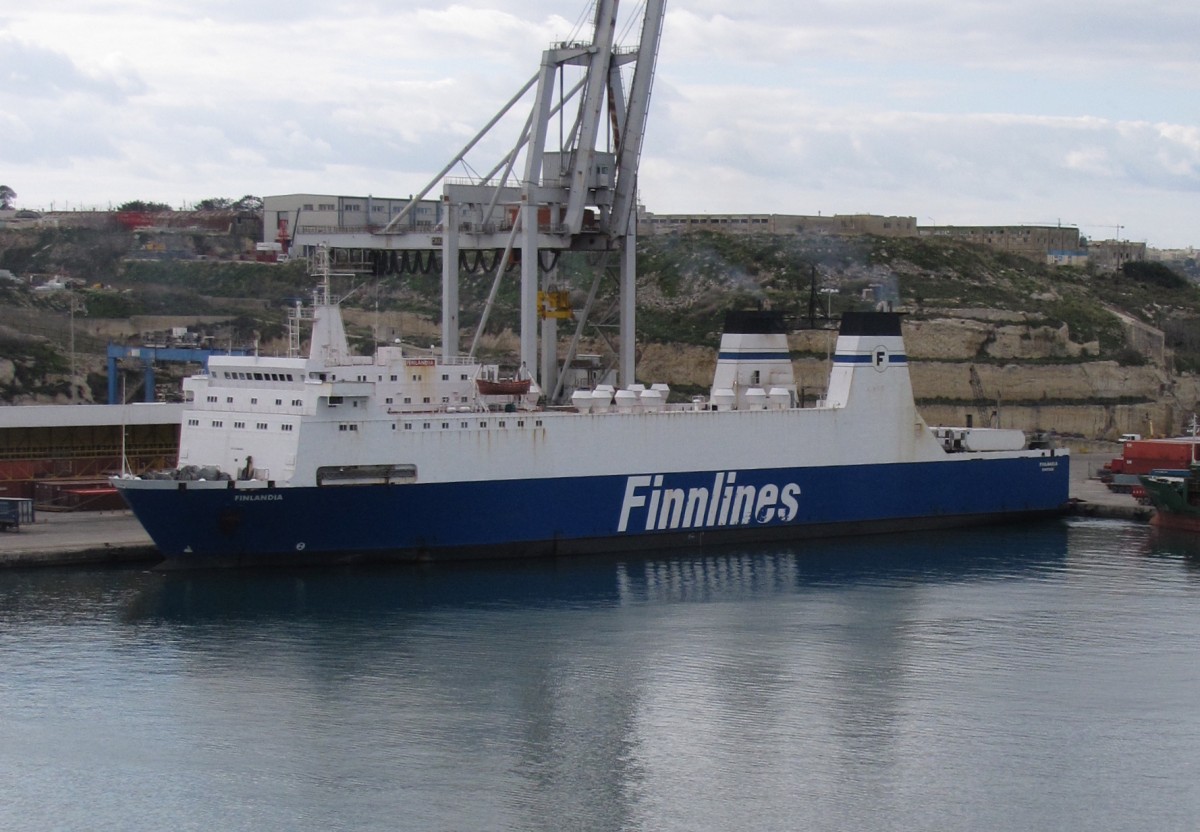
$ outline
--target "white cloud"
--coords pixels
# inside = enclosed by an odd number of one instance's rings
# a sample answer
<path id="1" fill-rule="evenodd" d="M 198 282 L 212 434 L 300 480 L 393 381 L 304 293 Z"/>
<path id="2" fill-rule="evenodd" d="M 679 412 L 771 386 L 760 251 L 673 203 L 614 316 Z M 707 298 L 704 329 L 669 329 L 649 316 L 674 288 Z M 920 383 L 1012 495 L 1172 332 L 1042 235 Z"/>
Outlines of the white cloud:
<path id="1" fill-rule="evenodd" d="M 1068 168 L 1085 174 L 1103 177 L 1113 176 L 1116 172 L 1113 167 L 1108 151 L 1100 147 L 1091 146 L 1072 149 L 1067 152 L 1065 161 Z"/>
<path id="2" fill-rule="evenodd" d="M 875 211 L 961 222 L 1014 222 L 1058 217 L 1083 223 L 1111 218 L 1162 244 L 1196 243 L 1195 203 L 1200 187 L 1200 50 L 1194 48 L 1200 10 L 1192 0 L 1151 0 L 1138 6 L 1106 0 L 936 2 L 865 0 L 804 4 L 781 0 L 693 0 L 669 5 L 639 187 L 650 210 Z M 0 177 L 21 193 L 23 205 L 142 198 L 177 202 L 209 196 L 293 191 L 399 193 L 415 192 L 537 69 L 542 48 L 589 25 L 587 4 L 545 0 L 426 0 L 411 4 L 213 1 L 196 9 L 142 0 L 62 1 L 14 6 L 0 20 Z M 507 151 L 527 110 L 522 108 L 471 157 L 478 171 Z"/>

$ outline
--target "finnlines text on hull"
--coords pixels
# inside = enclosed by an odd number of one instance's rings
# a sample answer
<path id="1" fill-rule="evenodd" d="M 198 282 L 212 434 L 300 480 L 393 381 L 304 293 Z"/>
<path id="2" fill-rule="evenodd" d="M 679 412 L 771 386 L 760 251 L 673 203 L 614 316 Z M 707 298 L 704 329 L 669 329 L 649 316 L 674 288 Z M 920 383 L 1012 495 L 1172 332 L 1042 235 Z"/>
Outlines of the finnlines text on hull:
<path id="1" fill-rule="evenodd" d="M 784 484 L 767 483 L 761 486 L 736 483 L 737 472 L 717 472 L 712 487 L 664 487 L 665 475 L 636 475 L 627 478 L 617 532 L 666 530 L 748 525 L 752 522 L 766 524 L 773 521 L 788 522 L 797 517 L 801 487 L 792 481 Z"/>

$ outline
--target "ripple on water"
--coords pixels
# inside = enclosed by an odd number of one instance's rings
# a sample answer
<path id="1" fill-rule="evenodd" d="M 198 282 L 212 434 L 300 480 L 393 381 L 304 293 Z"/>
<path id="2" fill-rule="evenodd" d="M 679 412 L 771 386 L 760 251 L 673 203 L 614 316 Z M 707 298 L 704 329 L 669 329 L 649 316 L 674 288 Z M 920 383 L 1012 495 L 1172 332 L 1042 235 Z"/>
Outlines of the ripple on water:
<path id="1" fill-rule="evenodd" d="M 127 569 L 0 573 L 0 774 L 6 783 L 2 828 L 353 829 L 911 829 L 1183 828 L 1200 813 L 1200 725 L 1193 719 L 1200 603 L 1192 542 L 1164 538 L 1148 527 L 1107 521 L 1077 520 L 1012 528 L 559 562 L 182 574 Z"/>

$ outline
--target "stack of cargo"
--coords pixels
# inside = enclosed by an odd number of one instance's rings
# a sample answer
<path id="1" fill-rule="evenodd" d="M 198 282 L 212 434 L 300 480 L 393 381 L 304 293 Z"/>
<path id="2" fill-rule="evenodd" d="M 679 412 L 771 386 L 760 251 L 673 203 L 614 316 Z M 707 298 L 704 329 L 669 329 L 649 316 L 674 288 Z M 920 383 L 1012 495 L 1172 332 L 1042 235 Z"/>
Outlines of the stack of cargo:
<path id="1" fill-rule="evenodd" d="M 1122 455 L 1113 459 L 1106 468 L 1106 472 L 1102 477 L 1111 490 L 1122 493 L 1134 493 L 1141 488 L 1139 477 L 1143 475 L 1183 475 L 1200 452 L 1200 437 L 1178 437 L 1177 438 L 1140 440 L 1126 442 L 1123 447 Z"/>

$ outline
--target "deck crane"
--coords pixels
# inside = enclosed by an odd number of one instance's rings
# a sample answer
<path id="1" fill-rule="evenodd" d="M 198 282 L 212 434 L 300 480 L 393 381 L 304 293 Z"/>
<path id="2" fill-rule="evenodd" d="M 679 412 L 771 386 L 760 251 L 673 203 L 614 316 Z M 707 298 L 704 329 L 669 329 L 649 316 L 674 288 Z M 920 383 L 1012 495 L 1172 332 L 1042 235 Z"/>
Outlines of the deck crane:
<path id="1" fill-rule="evenodd" d="M 559 42 L 543 52 L 539 70 L 400 213 L 379 231 L 339 235 L 330 246 L 382 253 L 440 250 L 442 278 L 442 351 L 448 360 L 459 356 L 459 262 L 464 252 L 504 252 L 495 260 L 492 292 L 481 329 L 496 293 L 496 285 L 515 252 L 520 256 L 520 361 L 548 392 L 557 389 L 557 316 L 539 313 L 539 292 L 550 288 L 558 255 L 565 251 L 603 252 L 620 256 L 618 375 L 621 385 L 634 382 L 636 218 L 634 214 L 638 169 L 666 0 L 644 0 L 639 40 L 635 48 L 616 45 L 618 0 L 595 0 L 592 39 Z M 532 107 L 515 144 L 485 175 L 467 180 L 447 176 L 530 90 L 534 90 Z M 439 227 L 416 227 L 408 215 L 440 182 L 442 186 L 442 220 Z M 622 80 L 622 68 L 633 67 L 627 87 Z M 513 178 L 523 153 L 523 175 Z M 539 317 L 542 331 L 540 364 L 538 337 Z"/>

